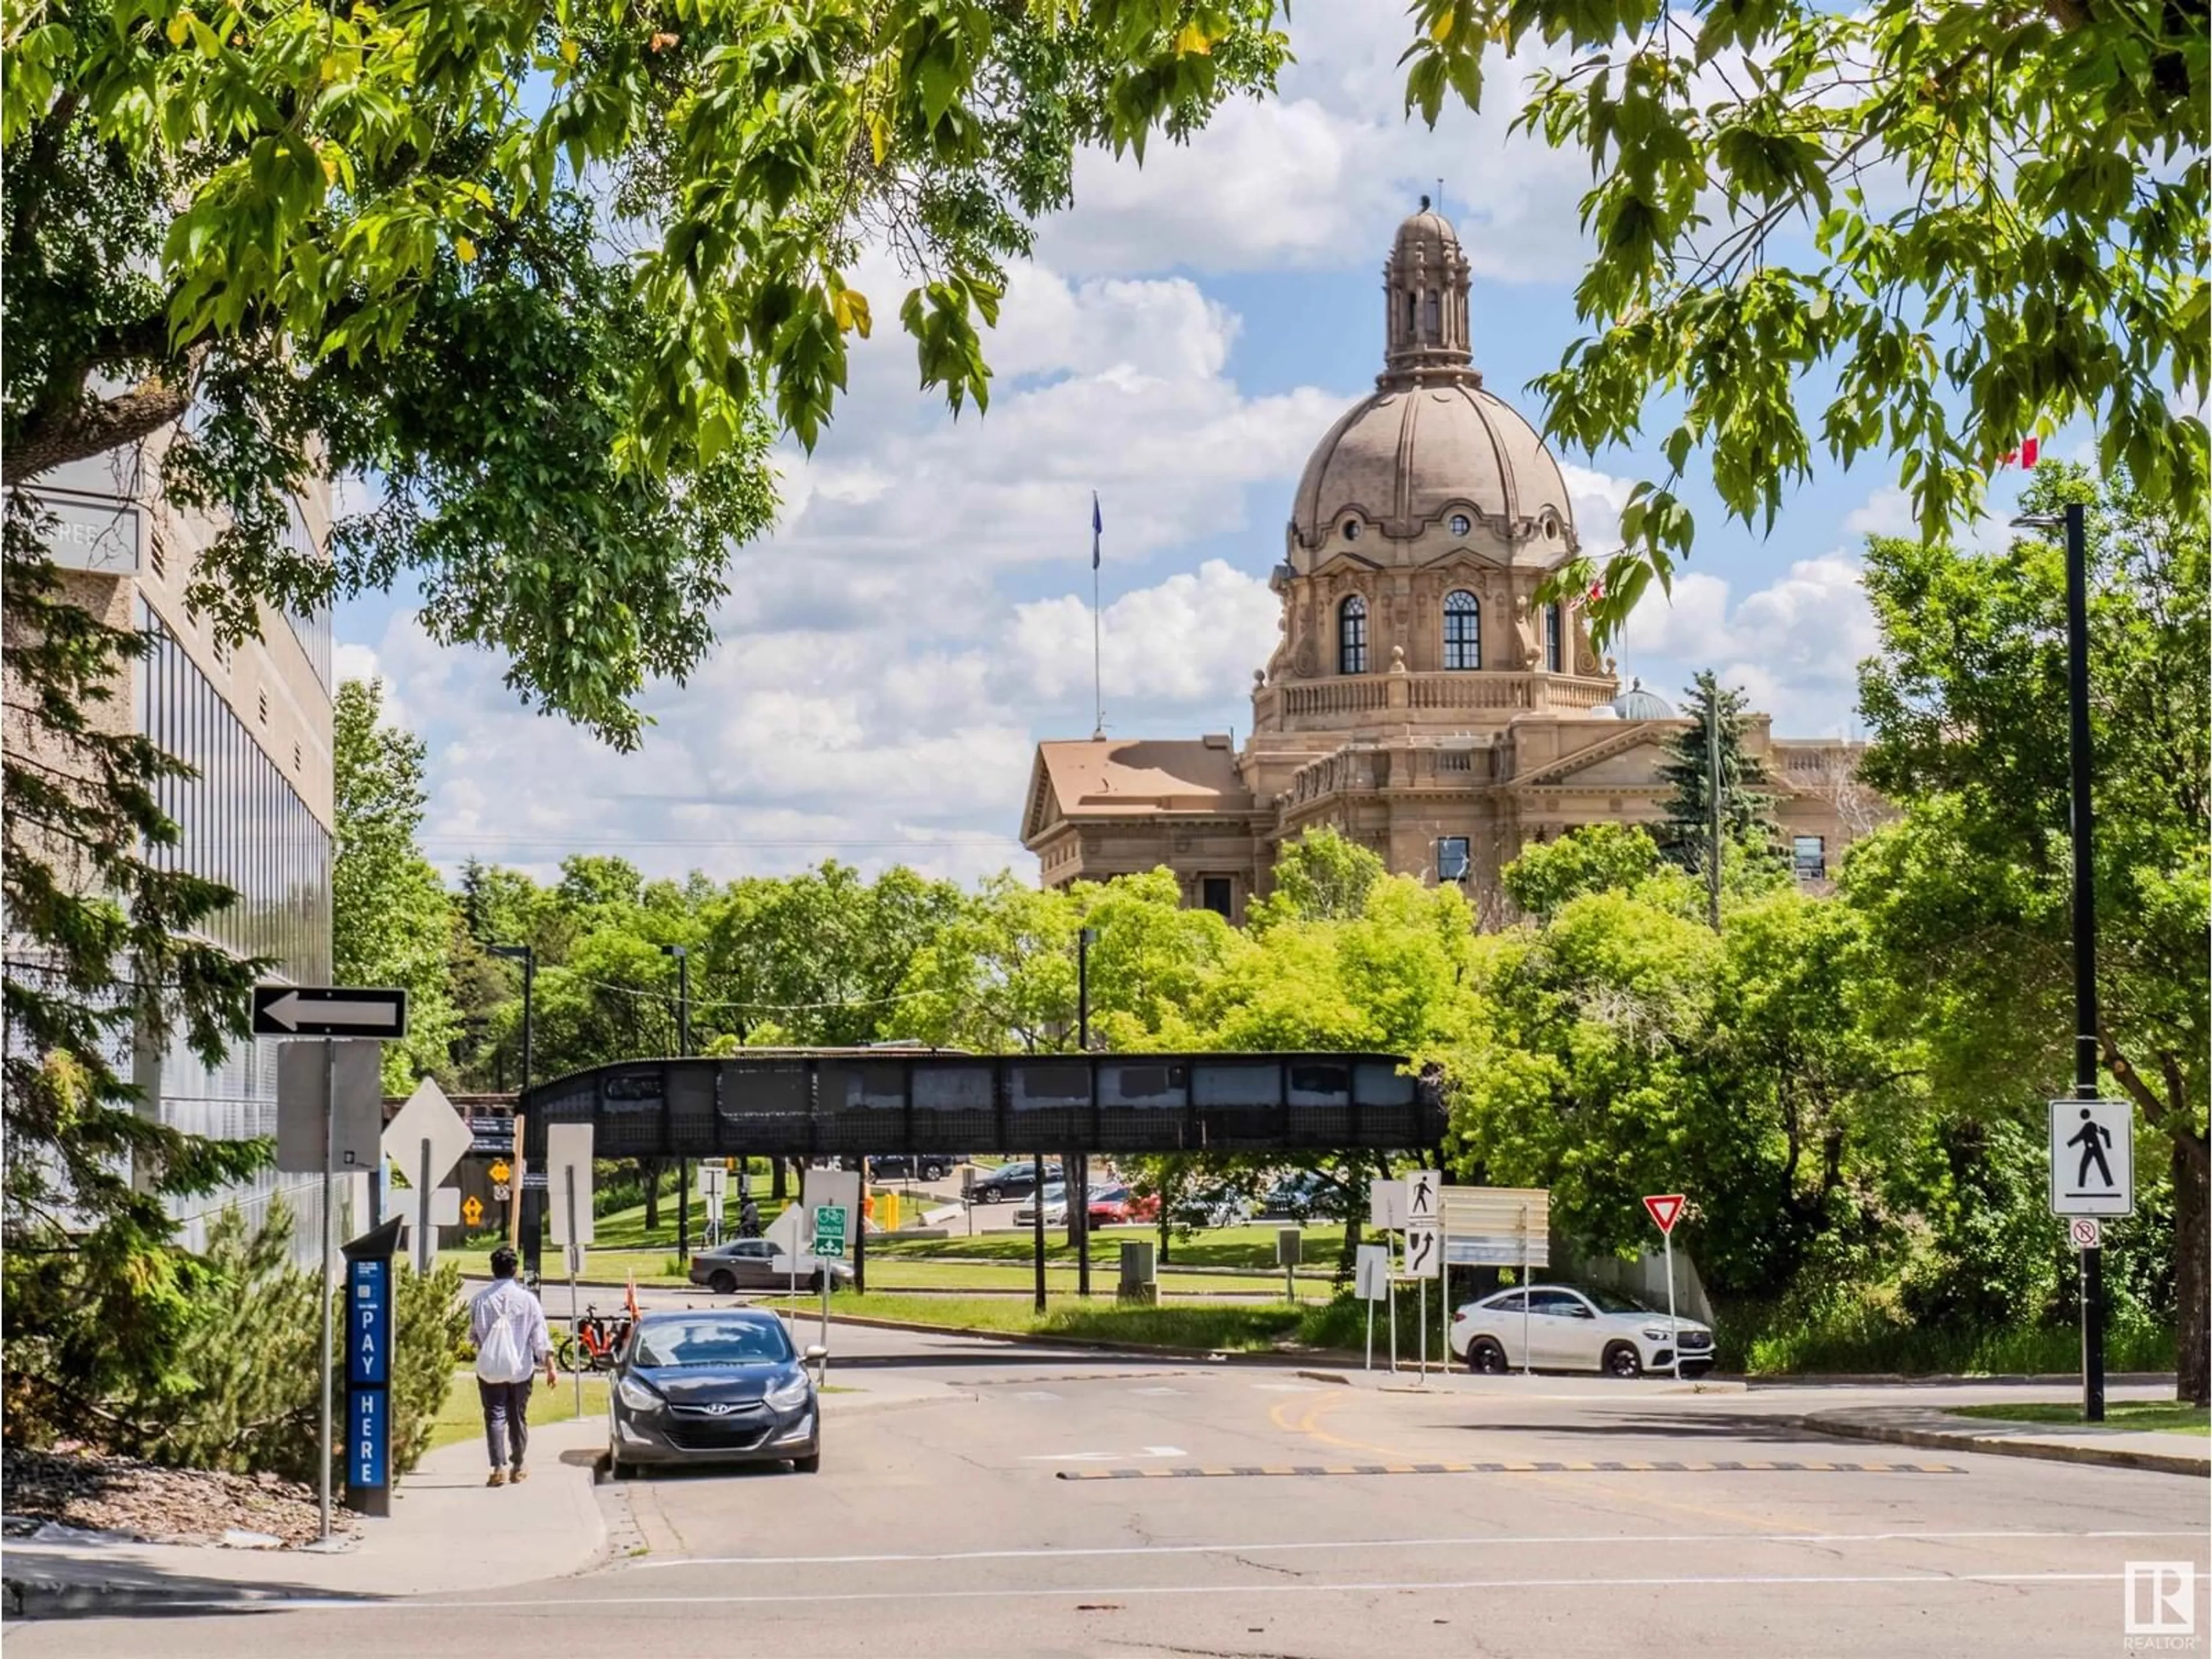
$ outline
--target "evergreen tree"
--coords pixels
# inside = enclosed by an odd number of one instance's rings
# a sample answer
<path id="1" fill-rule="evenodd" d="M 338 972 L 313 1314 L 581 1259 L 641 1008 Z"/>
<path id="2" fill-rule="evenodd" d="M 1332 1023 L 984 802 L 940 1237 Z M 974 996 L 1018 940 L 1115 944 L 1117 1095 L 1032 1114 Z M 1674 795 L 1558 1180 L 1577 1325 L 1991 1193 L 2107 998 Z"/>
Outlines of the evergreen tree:
<path id="1" fill-rule="evenodd" d="M 1760 787 L 1767 780 L 1761 763 L 1743 748 L 1743 721 L 1748 698 L 1741 690 L 1723 690 L 1712 672 L 1700 672 L 1686 692 L 1683 713 L 1692 723 L 1665 744 L 1667 757 L 1659 772 L 1670 788 L 1655 836 L 1663 854 L 1683 869 L 1702 876 L 1707 870 L 1711 836 L 1711 768 L 1708 740 L 1717 714 L 1720 811 L 1724 862 L 1731 848 L 1764 860 L 1772 859 L 1778 833 L 1772 820 L 1773 797 Z"/>

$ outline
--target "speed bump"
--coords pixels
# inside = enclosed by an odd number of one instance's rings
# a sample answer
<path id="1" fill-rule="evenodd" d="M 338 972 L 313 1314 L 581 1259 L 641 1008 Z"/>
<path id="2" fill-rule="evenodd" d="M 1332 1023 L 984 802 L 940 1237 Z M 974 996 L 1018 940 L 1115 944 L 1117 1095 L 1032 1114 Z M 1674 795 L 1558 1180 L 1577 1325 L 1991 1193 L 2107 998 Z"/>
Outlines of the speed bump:
<path id="1" fill-rule="evenodd" d="M 1530 1461 L 1453 1462 L 1346 1465 L 1271 1465 L 1137 1467 L 1058 1471 L 1055 1478 L 1063 1480 L 1149 1480 L 1463 1474 L 1689 1474 L 1768 1472 L 1963 1474 L 1962 1466 L 1940 1463 L 1743 1460 L 1683 1461 L 1668 1460 Z"/>

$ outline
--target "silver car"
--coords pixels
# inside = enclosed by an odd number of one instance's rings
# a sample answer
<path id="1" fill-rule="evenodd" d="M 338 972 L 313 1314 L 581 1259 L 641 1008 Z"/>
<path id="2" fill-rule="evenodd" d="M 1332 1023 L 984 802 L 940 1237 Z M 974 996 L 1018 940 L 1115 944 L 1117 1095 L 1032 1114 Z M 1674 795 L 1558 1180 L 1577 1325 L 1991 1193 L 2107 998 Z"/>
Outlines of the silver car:
<path id="1" fill-rule="evenodd" d="M 1680 1376 L 1694 1377 L 1711 1370 L 1716 1357 L 1711 1328 L 1692 1319 L 1668 1316 L 1615 1291 L 1550 1285 L 1499 1291 L 1459 1307 L 1454 1314 L 1449 1340 L 1452 1350 L 1476 1373 L 1500 1373 L 1524 1369 L 1524 1344 L 1528 1369 L 1595 1370 L 1622 1377 L 1674 1370 L 1679 1350 Z"/>
<path id="2" fill-rule="evenodd" d="M 847 1289 L 854 1279 L 854 1270 L 848 1261 L 801 1253 L 795 1261 L 769 1239 L 742 1239 L 696 1252 L 690 1260 L 690 1281 L 725 1295 L 741 1291 L 783 1291 L 795 1284 L 815 1291 Z"/>

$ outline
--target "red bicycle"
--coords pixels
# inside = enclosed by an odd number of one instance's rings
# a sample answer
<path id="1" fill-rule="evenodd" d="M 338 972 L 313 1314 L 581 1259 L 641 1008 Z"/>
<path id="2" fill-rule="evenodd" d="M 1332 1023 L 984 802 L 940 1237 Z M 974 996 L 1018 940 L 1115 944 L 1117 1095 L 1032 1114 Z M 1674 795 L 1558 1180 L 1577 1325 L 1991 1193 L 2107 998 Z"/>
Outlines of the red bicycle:
<path id="1" fill-rule="evenodd" d="M 574 1333 L 562 1336 L 555 1357 L 562 1370 L 602 1371 L 612 1370 L 633 1327 L 629 1317 L 609 1319 L 598 1315 L 595 1304 L 587 1304 L 584 1314 L 577 1319 Z"/>

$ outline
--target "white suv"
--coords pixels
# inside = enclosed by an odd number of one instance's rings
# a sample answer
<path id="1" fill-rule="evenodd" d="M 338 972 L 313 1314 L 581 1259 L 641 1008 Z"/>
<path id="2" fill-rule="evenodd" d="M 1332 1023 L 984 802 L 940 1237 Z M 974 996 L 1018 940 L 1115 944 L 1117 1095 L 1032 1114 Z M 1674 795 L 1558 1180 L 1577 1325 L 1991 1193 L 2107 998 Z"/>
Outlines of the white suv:
<path id="1" fill-rule="evenodd" d="M 1673 1371 L 1679 1351 L 1680 1376 L 1698 1376 L 1713 1368 L 1715 1353 L 1711 1328 L 1687 1318 L 1670 1318 L 1618 1291 L 1547 1285 L 1496 1292 L 1455 1310 L 1449 1339 L 1452 1351 L 1478 1374 L 1523 1370 L 1524 1344 L 1529 1369 L 1596 1370 L 1632 1378 L 1649 1370 Z"/>

